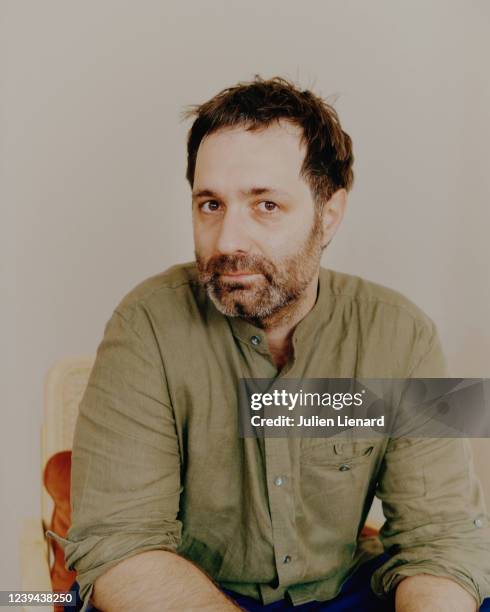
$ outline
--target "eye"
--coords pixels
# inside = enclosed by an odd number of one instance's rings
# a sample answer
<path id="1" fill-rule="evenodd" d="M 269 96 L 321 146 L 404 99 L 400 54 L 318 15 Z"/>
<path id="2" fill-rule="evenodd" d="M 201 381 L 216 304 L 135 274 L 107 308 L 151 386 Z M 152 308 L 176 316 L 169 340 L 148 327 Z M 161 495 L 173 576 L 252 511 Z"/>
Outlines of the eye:
<path id="1" fill-rule="evenodd" d="M 262 212 L 268 213 L 272 213 L 273 212 L 279 208 L 278 205 L 271 201 L 262 201 L 257 205 L 258 209 Z"/>
<path id="2" fill-rule="evenodd" d="M 213 200 L 209 200 L 199 205 L 199 207 L 203 212 L 208 213 L 212 213 L 218 211 L 220 207 L 220 205 L 217 201 Z"/>

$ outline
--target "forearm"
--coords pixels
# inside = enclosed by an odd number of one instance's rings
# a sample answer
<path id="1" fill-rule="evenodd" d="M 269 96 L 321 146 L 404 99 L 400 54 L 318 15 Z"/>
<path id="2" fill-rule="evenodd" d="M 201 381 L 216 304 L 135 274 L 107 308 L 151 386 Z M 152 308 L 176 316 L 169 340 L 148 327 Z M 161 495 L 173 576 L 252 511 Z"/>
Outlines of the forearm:
<path id="1" fill-rule="evenodd" d="M 426 574 L 420 574 L 403 579 L 396 588 L 395 602 L 396 612 L 475 612 L 477 608 L 477 603 L 472 595 L 457 583 L 447 578 L 433 576 Z"/>
<path id="2" fill-rule="evenodd" d="M 143 610 L 150 612 L 165 612 L 175 610 L 225 612 L 241 609 L 224 595 L 200 569 L 185 559 L 173 553 L 160 550 L 154 550 L 138 554 L 123 561 L 110 569 L 96 580 L 92 597 L 94 605 L 103 612 L 119 612 L 123 610 L 129 612 Z"/>

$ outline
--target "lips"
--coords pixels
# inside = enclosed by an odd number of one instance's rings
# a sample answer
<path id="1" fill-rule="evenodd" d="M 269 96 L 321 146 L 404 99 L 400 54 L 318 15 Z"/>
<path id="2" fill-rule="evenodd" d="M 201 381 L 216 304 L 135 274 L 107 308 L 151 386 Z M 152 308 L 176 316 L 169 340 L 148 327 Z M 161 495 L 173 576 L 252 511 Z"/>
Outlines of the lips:
<path id="1" fill-rule="evenodd" d="M 243 271 L 243 272 L 223 273 L 220 275 L 225 276 L 229 276 L 233 277 L 238 276 L 245 276 L 256 275 L 259 273 L 255 272 Z"/>
<path id="2" fill-rule="evenodd" d="M 245 282 L 254 280 L 257 277 L 261 276 L 261 274 L 256 272 L 235 272 L 231 273 L 221 273 L 220 276 L 223 280 Z"/>

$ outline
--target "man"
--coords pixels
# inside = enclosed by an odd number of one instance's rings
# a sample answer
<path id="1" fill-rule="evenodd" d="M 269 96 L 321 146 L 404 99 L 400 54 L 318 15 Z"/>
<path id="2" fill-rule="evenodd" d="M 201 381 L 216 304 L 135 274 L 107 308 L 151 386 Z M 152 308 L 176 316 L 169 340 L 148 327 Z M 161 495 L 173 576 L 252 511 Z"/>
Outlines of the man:
<path id="1" fill-rule="evenodd" d="M 193 111 L 196 117 L 189 134 L 187 177 L 191 186 L 196 264 L 179 265 L 142 283 L 122 300 L 108 323 L 80 410 L 73 451 L 72 526 L 64 543 L 67 566 L 76 569 L 84 602 L 106 612 L 128 610 L 321 610 L 474 611 L 490 592 L 489 521 L 464 439 L 380 439 L 374 446 L 316 438 L 241 438 L 238 433 L 237 386 L 241 378 L 392 378 L 445 376 L 445 365 L 434 325 L 417 307 L 395 292 L 363 280 L 319 267 L 321 255 L 340 225 L 353 179 L 351 139 L 341 128 L 336 112 L 318 97 L 282 79 L 256 80 L 227 89 Z M 380 535 L 386 551 L 366 549 L 358 541 L 374 492 L 382 499 L 386 522 Z"/>

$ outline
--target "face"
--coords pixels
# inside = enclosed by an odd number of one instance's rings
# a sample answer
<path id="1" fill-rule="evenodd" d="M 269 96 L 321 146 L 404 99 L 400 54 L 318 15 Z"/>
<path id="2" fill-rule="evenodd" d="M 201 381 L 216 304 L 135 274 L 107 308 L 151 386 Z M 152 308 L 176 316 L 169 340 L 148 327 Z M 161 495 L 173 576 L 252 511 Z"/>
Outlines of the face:
<path id="1" fill-rule="evenodd" d="M 288 122 L 280 122 L 259 131 L 248 131 L 243 128 L 224 129 L 210 135 L 201 141 L 196 160 L 193 190 L 193 225 L 196 257 L 200 279 L 217 308 L 226 315 L 261 320 L 270 317 L 298 299 L 318 273 L 323 243 L 326 237 L 324 220 L 317 211 L 309 186 L 299 174 L 305 155 L 300 128 Z"/>

